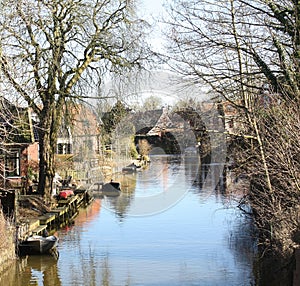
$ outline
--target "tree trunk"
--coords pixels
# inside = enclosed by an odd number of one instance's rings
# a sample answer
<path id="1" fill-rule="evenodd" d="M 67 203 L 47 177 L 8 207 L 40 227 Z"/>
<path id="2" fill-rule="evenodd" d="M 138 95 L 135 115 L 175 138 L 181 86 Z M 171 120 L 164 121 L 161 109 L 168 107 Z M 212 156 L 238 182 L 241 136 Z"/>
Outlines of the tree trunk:
<path id="1" fill-rule="evenodd" d="M 54 175 L 54 149 L 53 145 L 51 141 L 51 137 L 53 122 L 52 123 L 53 118 L 52 114 L 55 109 L 55 105 L 51 107 L 44 107 L 43 112 L 44 114 L 43 119 L 40 123 L 39 134 L 39 153 L 40 157 L 39 168 L 40 168 L 39 172 L 39 176 L 38 193 L 45 197 L 45 200 L 50 199 L 52 188 L 52 183 Z"/>
<path id="2" fill-rule="evenodd" d="M 61 121 L 59 116 L 57 116 L 57 112 L 55 102 L 53 102 L 48 108 L 44 108 L 43 113 L 44 111 L 45 116 L 43 118 L 44 120 L 40 122 L 39 137 L 39 153 L 40 157 L 39 168 L 39 176 L 38 193 L 44 196 L 45 200 L 48 201 L 51 199 L 52 188 L 52 184 L 55 173 L 54 163 L 56 146 L 57 138 L 57 130 L 59 126 Z"/>
<path id="3" fill-rule="evenodd" d="M 50 198 L 52 182 L 54 175 L 53 166 L 52 161 L 53 163 L 53 159 L 50 158 L 54 156 L 52 153 L 50 141 L 50 136 L 49 132 L 45 132 L 42 130 L 39 135 L 39 155 L 40 159 L 39 166 L 39 174 L 38 193 L 45 197 L 46 199 Z"/>

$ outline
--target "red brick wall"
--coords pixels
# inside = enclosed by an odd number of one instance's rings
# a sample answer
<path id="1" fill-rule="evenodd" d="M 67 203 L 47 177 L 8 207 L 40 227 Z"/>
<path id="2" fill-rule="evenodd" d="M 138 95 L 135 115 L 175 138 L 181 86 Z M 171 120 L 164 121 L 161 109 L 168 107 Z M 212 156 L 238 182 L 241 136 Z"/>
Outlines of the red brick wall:
<path id="1" fill-rule="evenodd" d="M 37 142 L 34 143 L 28 146 L 27 150 L 28 155 L 28 159 L 29 163 L 31 161 L 38 162 L 39 156 L 39 152 L 38 154 L 39 149 L 38 148 L 39 146 Z"/>

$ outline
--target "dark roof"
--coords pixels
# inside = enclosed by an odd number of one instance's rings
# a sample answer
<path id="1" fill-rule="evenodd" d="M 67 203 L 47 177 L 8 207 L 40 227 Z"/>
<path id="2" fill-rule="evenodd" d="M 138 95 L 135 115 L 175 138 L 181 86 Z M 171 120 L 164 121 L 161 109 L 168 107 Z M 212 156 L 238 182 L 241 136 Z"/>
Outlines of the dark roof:
<path id="1" fill-rule="evenodd" d="M 0 101 L 0 125 L 1 123 L 0 131 L 0 135 L 5 143 L 10 144 L 16 143 L 20 144 L 21 143 L 26 143 L 28 144 L 33 142 L 34 138 L 32 124 L 28 108 L 18 107 L 11 103 L 9 101 L 2 97 Z"/>

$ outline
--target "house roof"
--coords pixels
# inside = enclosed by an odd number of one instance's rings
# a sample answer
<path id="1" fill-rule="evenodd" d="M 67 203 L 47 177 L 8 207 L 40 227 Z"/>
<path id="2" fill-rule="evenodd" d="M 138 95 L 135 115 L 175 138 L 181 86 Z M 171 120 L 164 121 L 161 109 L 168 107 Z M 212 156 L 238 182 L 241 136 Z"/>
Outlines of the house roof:
<path id="1" fill-rule="evenodd" d="M 18 107 L 10 102 L 6 99 L 2 97 L 0 101 L 0 136 L 4 143 L 5 144 L 24 144 L 22 143 L 29 144 L 34 142 L 34 136 L 30 113 L 28 108 Z"/>
<path id="2" fill-rule="evenodd" d="M 94 136 L 98 136 L 100 129 L 100 120 L 93 111 L 90 107 L 84 104 L 78 104 L 70 108 L 69 112 L 71 116 L 71 119 L 67 118 L 64 118 L 59 131 L 58 138 L 64 138 Z"/>

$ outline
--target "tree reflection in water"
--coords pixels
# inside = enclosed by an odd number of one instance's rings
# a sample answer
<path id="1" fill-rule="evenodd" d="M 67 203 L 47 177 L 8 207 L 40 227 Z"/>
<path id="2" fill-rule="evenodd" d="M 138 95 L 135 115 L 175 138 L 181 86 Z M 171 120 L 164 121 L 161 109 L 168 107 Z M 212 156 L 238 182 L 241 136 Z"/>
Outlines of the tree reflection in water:
<path id="1" fill-rule="evenodd" d="M 0 280 L 0 286 L 23 286 L 31 285 L 54 286 L 59 286 L 63 285 L 58 269 L 58 262 L 54 257 L 50 256 L 32 256 L 24 257 L 18 261 L 11 263 L 9 270 L 2 273 Z M 80 264 L 82 268 L 80 272 L 69 269 L 60 269 L 62 272 L 66 271 L 70 274 L 73 285 L 81 285 L 84 281 L 84 285 L 94 285 L 109 286 L 113 285 L 113 279 L 110 265 L 109 264 L 109 253 L 102 257 L 100 263 L 97 260 L 91 249 L 87 258 L 83 253 L 80 256 Z M 124 285 L 129 286 L 130 284 L 130 276 L 124 281 Z"/>
<path id="2" fill-rule="evenodd" d="M 153 160 L 149 169 L 130 177 L 125 175 L 121 196 L 109 201 L 97 199 L 88 208 L 81 211 L 75 221 L 74 225 L 59 231 L 60 242 L 59 246 L 60 256 L 58 263 L 58 277 L 61 281 L 55 285 L 120 285 L 166 285 L 170 286 L 189 285 L 252 285 L 247 282 L 253 281 L 251 256 L 246 253 L 248 245 L 241 243 L 235 248 L 235 238 L 247 233 L 247 229 L 236 228 L 235 224 L 244 224 L 236 218 L 236 213 L 232 208 L 228 209 L 229 199 L 212 188 L 208 189 L 201 189 L 194 184 L 196 170 L 194 161 L 190 158 L 185 158 L 182 164 L 175 160 L 168 161 L 168 157 L 164 156 L 159 160 Z M 130 209 L 139 197 L 151 195 L 171 195 L 175 186 L 181 190 L 182 184 L 190 186 L 182 200 L 165 211 L 151 215 L 137 217 L 130 215 Z M 229 230 L 233 230 L 231 234 L 227 235 Z M 26 283 L 18 285 L 29 285 Z"/>
<path id="3" fill-rule="evenodd" d="M 58 270 L 57 259 L 50 255 L 45 255 L 41 256 L 29 256 L 21 258 L 13 264 L 11 268 L 2 275 L 1 276 L 1 285 L 10 286 L 38 285 L 51 286 L 58 286 L 62 285 L 60 278 L 58 274 Z"/>
<path id="4" fill-rule="evenodd" d="M 104 257 L 100 257 L 100 262 L 97 258 L 94 251 L 90 248 L 89 254 L 87 256 L 82 253 L 80 256 L 81 272 L 71 271 L 72 275 L 71 280 L 73 284 L 70 285 L 90 285 L 99 286 L 97 285 L 106 286 L 112 286 L 114 285 L 113 281 L 113 277 L 111 267 L 109 260 L 109 255 L 107 252 Z M 130 286 L 131 284 L 130 280 L 130 276 L 124 278 L 124 286 Z M 43 286 L 48 286 L 47 284 Z"/>

